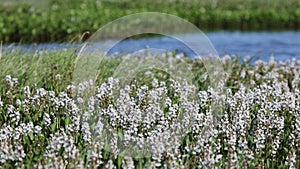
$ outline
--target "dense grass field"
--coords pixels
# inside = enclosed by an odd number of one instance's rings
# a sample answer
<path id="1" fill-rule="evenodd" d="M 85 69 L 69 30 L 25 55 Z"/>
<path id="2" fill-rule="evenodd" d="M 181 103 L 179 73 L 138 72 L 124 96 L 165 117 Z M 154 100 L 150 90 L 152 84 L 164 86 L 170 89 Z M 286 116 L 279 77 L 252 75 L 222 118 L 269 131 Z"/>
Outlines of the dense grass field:
<path id="1" fill-rule="evenodd" d="M 224 90 L 212 87 L 201 58 L 191 60 L 187 58 L 179 58 L 170 53 L 163 57 L 159 56 L 160 61 L 172 64 L 184 61 L 193 73 L 194 77 L 194 84 L 187 84 L 154 69 L 143 72 L 134 80 L 126 86 L 122 86 L 116 78 L 110 78 L 121 61 L 121 57 L 115 56 L 104 59 L 99 65 L 100 72 L 93 82 L 73 83 L 73 76 L 78 54 L 71 50 L 52 52 L 41 51 L 33 53 L 21 53 L 17 51 L 3 51 L 0 60 L 0 168 L 13 168 L 17 167 L 34 168 L 134 168 L 248 168 L 300 168 L 300 162 L 300 83 L 299 79 L 300 69 L 300 62 L 294 59 L 289 62 L 276 63 L 272 57 L 269 63 L 258 61 L 253 65 L 249 64 L 249 60 L 242 62 L 237 59 L 230 59 L 227 55 L 221 59 L 225 70 L 226 77 L 223 82 Z M 116 138 L 117 142 L 121 140 L 129 140 L 142 134 L 141 138 L 154 139 L 159 136 L 169 140 L 171 144 L 163 145 L 153 145 L 150 155 L 137 157 L 127 151 L 119 152 L 116 148 L 117 143 L 106 140 L 109 135 L 93 136 L 94 132 L 105 133 L 107 129 L 102 126 L 111 126 L 115 130 L 120 131 Z M 180 113 L 194 121 L 185 136 L 180 139 L 174 139 L 169 135 L 163 135 L 159 129 L 172 127 Z M 86 101 L 83 92 L 96 86 L 95 90 Z M 144 113 L 144 117 L 150 118 L 147 124 L 153 127 L 147 126 L 145 121 L 138 119 L 138 112 Z M 189 91 L 195 91 L 197 103 L 189 97 Z M 214 115 L 216 103 L 220 107 L 218 116 Z M 157 115 L 157 119 L 153 121 L 150 115 Z M 158 142 L 146 142 L 150 145 Z"/>
<path id="2" fill-rule="evenodd" d="M 284 1 L 276 0 L 267 0 L 263 1 L 257 0 L 206 0 L 202 1 L 192 0 L 188 1 L 184 0 L 167 0 L 169 1 L 156 0 L 152 1 L 144 0 L 139 1 L 129 0 L 122 1 L 118 0 L 111 1 L 107 0 L 48 0 L 39 2 L 31 0 L 27 1 L 23 0 L 10 1 L 6 0 L 2 0 L 0 6 L 0 39 L 5 42 L 35 42 L 58 41 L 75 41 L 79 40 L 82 34 L 87 31 L 92 34 L 102 26 L 120 17 L 130 14 L 149 11 L 152 12 L 162 12 L 176 15 L 185 19 L 196 25 L 202 30 L 225 29 L 252 30 L 267 30 L 296 29 L 300 29 L 300 0 L 294 0 Z"/>

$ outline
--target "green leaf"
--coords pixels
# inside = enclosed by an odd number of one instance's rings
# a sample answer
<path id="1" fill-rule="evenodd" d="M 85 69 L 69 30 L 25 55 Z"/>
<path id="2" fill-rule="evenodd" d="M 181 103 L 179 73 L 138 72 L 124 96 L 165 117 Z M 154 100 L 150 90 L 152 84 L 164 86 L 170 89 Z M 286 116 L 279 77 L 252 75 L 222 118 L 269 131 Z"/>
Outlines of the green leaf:
<path id="1" fill-rule="evenodd" d="M 30 144 L 29 140 L 27 136 L 23 136 L 23 142 L 26 144 Z"/>
<path id="2" fill-rule="evenodd" d="M 29 135 L 30 140 L 33 141 L 34 140 L 34 136 L 32 132 L 30 132 Z"/>
<path id="3" fill-rule="evenodd" d="M 56 129 L 56 121 L 52 124 L 51 124 L 50 128 L 51 127 L 52 134 L 53 133 L 54 133 Z"/>
<path id="4" fill-rule="evenodd" d="M 122 160 L 123 162 L 124 156 L 123 155 L 119 155 L 117 161 L 118 169 L 120 169 L 122 165 Z"/>
<path id="5" fill-rule="evenodd" d="M 66 125 L 64 126 L 68 126 L 71 122 L 71 119 L 68 117 L 65 118 L 65 123 Z"/>

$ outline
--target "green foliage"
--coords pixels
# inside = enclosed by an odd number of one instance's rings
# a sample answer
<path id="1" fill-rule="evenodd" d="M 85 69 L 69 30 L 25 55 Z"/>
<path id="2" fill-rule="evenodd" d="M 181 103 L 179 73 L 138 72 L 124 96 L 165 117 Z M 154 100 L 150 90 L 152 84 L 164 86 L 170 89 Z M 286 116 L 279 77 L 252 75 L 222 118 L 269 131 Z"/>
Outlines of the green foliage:
<path id="1" fill-rule="evenodd" d="M 300 0 L 289 1 L 271 0 L 264 1 L 254 0 L 239 1 L 241 0 L 231 0 L 227 1 L 223 0 L 209 1 L 211 0 L 197 1 L 185 1 L 181 0 L 171 1 L 161 1 L 157 0 L 151 1 L 146 0 L 138 1 L 131 0 L 123 1 L 112 1 L 72 0 L 49 0 L 43 5 L 35 5 L 35 3 L 9 3 L 0 5 L 0 40 L 7 42 L 24 42 L 67 41 L 71 41 L 80 40 L 81 35 L 87 31 L 91 33 L 95 32 L 102 26 L 120 17 L 130 14 L 149 11 L 152 12 L 162 12 L 179 16 L 191 22 L 203 30 L 212 29 L 239 29 L 243 30 L 256 29 L 267 29 L 271 30 L 286 29 L 300 29 Z"/>

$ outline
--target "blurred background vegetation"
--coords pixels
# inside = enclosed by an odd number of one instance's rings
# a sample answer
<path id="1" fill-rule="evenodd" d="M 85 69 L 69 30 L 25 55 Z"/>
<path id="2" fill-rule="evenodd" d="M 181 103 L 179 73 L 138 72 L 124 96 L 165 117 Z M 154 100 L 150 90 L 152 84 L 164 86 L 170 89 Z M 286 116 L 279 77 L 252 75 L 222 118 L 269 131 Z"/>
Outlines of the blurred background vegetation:
<path id="1" fill-rule="evenodd" d="M 193 23 L 202 30 L 216 30 L 220 29 L 225 30 L 298 30 L 300 27 L 300 0 L 290 0 L 286 1 L 278 0 L 200 0 L 142 0 L 138 1 L 132 0 L 45 0 L 41 1 L 35 0 L 16 0 L 12 1 L 6 0 L 0 0 L 0 40 L 5 43 L 16 42 L 26 43 L 35 42 L 73 42 L 78 41 L 83 33 L 88 31 L 92 34 L 105 24 L 125 15 L 141 12 L 151 11 L 152 12 L 162 12 L 176 15 L 185 19 Z"/>

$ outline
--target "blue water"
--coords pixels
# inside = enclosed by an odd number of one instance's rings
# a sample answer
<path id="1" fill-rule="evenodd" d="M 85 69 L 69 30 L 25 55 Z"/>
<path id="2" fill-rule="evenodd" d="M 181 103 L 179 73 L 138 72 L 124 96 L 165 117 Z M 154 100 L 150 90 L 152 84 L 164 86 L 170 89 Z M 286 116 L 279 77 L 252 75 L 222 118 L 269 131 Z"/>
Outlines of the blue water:
<path id="1" fill-rule="evenodd" d="M 263 60 L 268 60 L 271 55 L 275 55 L 274 56 L 276 60 L 284 60 L 289 59 L 293 57 L 300 58 L 300 31 L 285 31 L 281 32 L 215 32 L 207 34 L 209 38 L 212 42 L 219 53 L 220 54 L 228 53 L 229 55 L 235 54 L 242 57 L 249 56 L 256 56 Z"/>
<path id="2" fill-rule="evenodd" d="M 214 32 L 204 32 L 220 56 L 227 54 L 231 56 L 248 57 L 248 56 L 267 61 L 272 54 L 276 60 L 285 60 L 290 59 L 293 57 L 300 59 L 300 31 L 292 31 L 270 32 L 245 32 L 235 31 L 231 32 L 227 31 L 218 31 Z M 175 50 L 186 54 L 191 57 L 195 56 L 194 52 L 183 43 L 170 37 L 156 37 L 152 38 L 145 38 L 124 40 L 113 47 L 110 51 L 110 53 L 125 53 L 132 52 L 147 48 L 157 48 L 174 51 Z M 47 50 L 51 51 L 66 48 L 77 47 L 69 44 L 47 43 L 48 44 L 25 45 L 16 45 L 24 51 L 43 50 Z M 13 48 L 13 47 L 4 44 L 4 49 Z M 194 39 L 193 34 L 189 38 Z"/>

